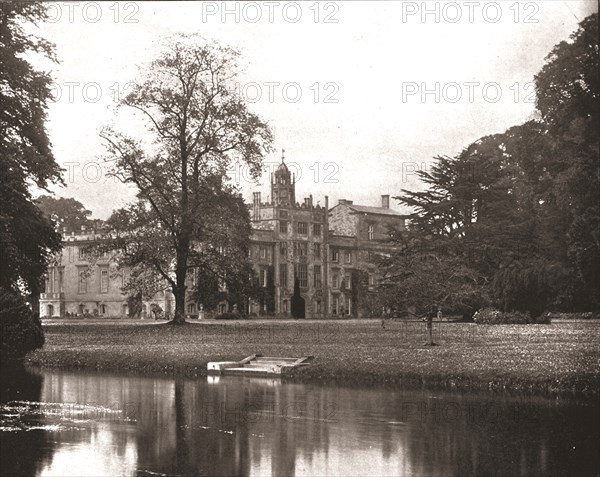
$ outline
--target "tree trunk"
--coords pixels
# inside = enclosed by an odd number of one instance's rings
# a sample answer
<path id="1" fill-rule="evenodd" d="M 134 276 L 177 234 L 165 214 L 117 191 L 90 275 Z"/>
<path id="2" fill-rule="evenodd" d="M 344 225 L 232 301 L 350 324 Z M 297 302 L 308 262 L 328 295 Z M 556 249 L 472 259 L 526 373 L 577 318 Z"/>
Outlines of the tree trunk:
<path id="1" fill-rule="evenodd" d="M 174 317 L 172 321 L 173 324 L 181 324 L 185 323 L 185 293 L 186 291 L 185 286 L 180 286 L 178 285 L 174 291 L 175 301 L 175 308 Z"/>
<path id="2" fill-rule="evenodd" d="M 174 318 L 172 322 L 174 324 L 185 324 L 185 308 L 186 286 L 185 279 L 186 281 L 187 259 L 187 254 L 179 254 L 178 252 L 176 268 L 175 288 L 173 291 L 175 299 L 175 307 Z"/>
<path id="3" fill-rule="evenodd" d="M 186 229 L 183 233 L 184 237 L 179 241 L 176 252 L 175 281 L 175 287 L 173 291 L 175 299 L 175 308 L 173 324 L 185 324 L 185 305 L 186 291 L 187 263 L 189 251 L 189 241 L 190 231 Z"/>

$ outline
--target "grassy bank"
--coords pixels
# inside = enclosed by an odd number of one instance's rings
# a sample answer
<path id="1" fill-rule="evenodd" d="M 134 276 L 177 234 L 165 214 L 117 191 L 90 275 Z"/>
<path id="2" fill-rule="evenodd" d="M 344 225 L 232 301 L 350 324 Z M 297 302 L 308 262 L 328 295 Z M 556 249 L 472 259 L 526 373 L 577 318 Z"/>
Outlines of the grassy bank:
<path id="1" fill-rule="evenodd" d="M 255 353 L 271 356 L 299 357 L 312 354 L 315 358 L 310 366 L 294 372 L 286 379 L 297 381 L 322 381 L 349 384 L 386 383 L 396 385 L 467 390 L 484 390 L 555 394 L 598 395 L 600 391 L 600 323 L 564 323 L 545 325 L 506 325 L 492 326 L 452 323 L 434 323 L 434 339 L 439 346 L 425 346 L 426 339 L 423 322 L 392 322 L 382 329 L 380 321 L 314 322 L 246 322 L 190 323 L 180 327 L 154 322 L 55 322 L 45 325 L 46 343 L 43 348 L 28 355 L 29 364 L 47 367 L 82 368 L 149 373 L 164 373 L 196 376 L 205 375 L 208 361 L 236 360 Z"/>

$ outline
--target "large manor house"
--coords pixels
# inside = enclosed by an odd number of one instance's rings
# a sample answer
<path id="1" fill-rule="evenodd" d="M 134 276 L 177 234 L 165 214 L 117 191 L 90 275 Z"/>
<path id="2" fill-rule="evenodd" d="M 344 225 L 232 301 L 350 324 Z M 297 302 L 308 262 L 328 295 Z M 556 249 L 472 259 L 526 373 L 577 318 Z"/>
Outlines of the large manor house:
<path id="1" fill-rule="evenodd" d="M 253 227 L 249 249 L 250 260 L 256 270 L 260 286 L 271 289 L 273 296 L 270 304 L 251 301 L 245 313 L 291 315 L 291 300 L 297 278 L 304 303 L 305 317 L 314 319 L 332 316 L 362 316 L 356 304 L 359 299 L 357 279 L 360 275 L 365 283 L 359 291 L 373 290 L 380 275 L 373 255 L 389 253 L 390 245 L 386 242 L 391 227 L 405 228 L 405 216 L 389 208 L 389 195 L 382 195 L 379 206 L 356 205 L 350 200 L 339 200 L 338 204 L 330 208 L 327 195 L 323 206 L 314 204 L 312 194 L 300 202 L 296 200 L 296 180 L 283 160 L 271 177 L 271 193 L 269 202 L 262 202 L 260 192 L 254 192 L 250 213 Z M 127 294 L 123 291 L 127 278 L 127 270 L 118 270 L 115 261 L 108 256 L 100 257 L 93 267 L 89 267 L 84 248 L 102 237 L 95 230 L 82 230 L 64 237 L 62 251 L 47 272 L 46 287 L 40 301 L 40 317 L 56 317 L 90 315 L 109 317 L 121 317 L 129 315 Z M 174 311 L 174 299 L 169 292 L 161 292 L 156 296 L 143 301 L 141 318 L 150 317 L 155 304 L 168 315 Z M 221 302 L 215 310 L 204 310 L 204 306 L 189 299 L 186 304 L 187 314 L 194 316 L 230 311 L 228 303 Z M 190 286 L 196 286 L 192 275 Z"/>

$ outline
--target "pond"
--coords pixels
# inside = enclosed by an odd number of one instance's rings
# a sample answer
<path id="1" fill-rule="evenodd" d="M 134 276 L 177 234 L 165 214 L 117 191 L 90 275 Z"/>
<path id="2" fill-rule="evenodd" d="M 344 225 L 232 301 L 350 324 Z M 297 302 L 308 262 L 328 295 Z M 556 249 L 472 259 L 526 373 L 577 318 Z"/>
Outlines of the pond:
<path id="1" fill-rule="evenodd" d="M 220 378 L 176 379 L 74 372 L 28 370 L 3 373 L 0 412 L 1 475 L 41 476 L 272 475 L 282 476 L 347 475 L 425 475 L 454 476 L 479 475 L 598 475 L 599 407 L 597 402 L 488 395 L 475 395 L 382 388 L 341 387 L 284 383 L 276 379 Z"/>

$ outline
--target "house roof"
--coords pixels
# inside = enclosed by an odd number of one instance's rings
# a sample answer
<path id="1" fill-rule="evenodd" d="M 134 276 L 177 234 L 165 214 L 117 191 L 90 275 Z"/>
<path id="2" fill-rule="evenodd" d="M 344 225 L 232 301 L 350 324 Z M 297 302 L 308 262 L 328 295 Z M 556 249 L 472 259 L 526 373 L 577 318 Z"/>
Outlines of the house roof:
<path id="1" fill-rule="evenodd" d="M 351 204 L 353 205 L 347 205 L 349 208 L 356 212 L 369 214 L 373 214 L 393 216 L 403 217 L 406 215 L 394 210 L 389 208 L 368 206 L 357 205 Z"/>

